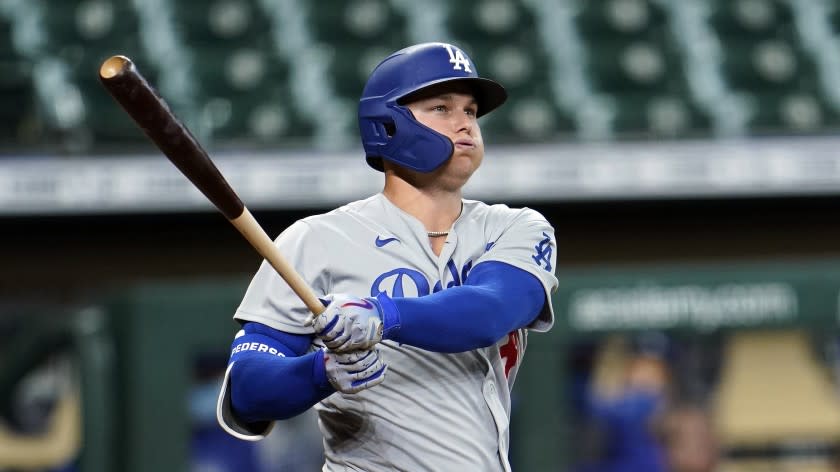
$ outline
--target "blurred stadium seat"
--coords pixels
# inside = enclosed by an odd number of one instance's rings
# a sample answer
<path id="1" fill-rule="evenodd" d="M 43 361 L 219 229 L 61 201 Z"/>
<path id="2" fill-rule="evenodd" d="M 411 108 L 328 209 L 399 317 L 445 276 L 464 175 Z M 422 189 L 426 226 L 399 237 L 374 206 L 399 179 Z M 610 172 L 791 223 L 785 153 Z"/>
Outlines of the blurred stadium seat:
<path id="1" fill-rule="evenodd" d="M 710 3 L 713 7 L 713 12 L 710 18 L 710 22 L 715 30 L 724 37 L 750 37 L 758 39 L 766 39 L 775 38 L 781 35 L 792 36 L 793 13 L 786 1 L 775 0 L 711 0 Z"/>
<path id="2" fill-rule="evenodd" d="M 255 140 L 260 143 L 272 143 L 285 138 L 289 140 L 301 136 L 307 136 L 310 132 L 305 121 L 296 114 L 291 104 L 289 81 L 290 77 L 289 67 L 273 51 L 271 47 L 256 48 L 244 46 L 238 49 L 211 47 L 194 48 L 195 76 L 204 78 L 197 84 L 196 90 L 199 102 L 202 126 L 213 141 L 234 142 L 239 145 L 247 144 L 247 140 Z"/>
<path id="3" fill-rule="evenodd" d="M 691 133 L 709 129 L 709 118 L 701 112 L 686 93 L 637 93 L 625 93 L 613 96 L 613 103 L 616 114 L 613 124 L 616 130 L 626 135 L 657 137 L 682 137 L 687 136 Z"/>
<path id="4" fill-rule="evenodd" d="M 549 61 L 548 52 L 540 40 L 535 14 L 521 2 L 506 0 L 487 0 L 477 4 L 467 0 L 449 1 L 449 12 L 445 26 L 453 37 L 455 43 L 464 48 L 478 66 L 480 74 L 494 79 L 504 84 L 510 96 L 507 104 L 482 120 L 482 126 L 488 139 L 505 142 L 546 140 L 558 134 L 571 131 L 573 125 L 569 116 L 551 100 Z M 464 14 L 471 11 L 475 14 Z"/>
<path id="5" fill-rule="evenodd" d="M 682 52 L 677 46 L 668 27 L 668 14 L 656 2 L 644 0 L 601 0 L 592 2 L 582 2 L 576 20 L 576 25 L 587 47 L 587 66 L 588 78 L 597 91 L 607 95 L 614 113 L 613 128 L 618 136 L 663 136 L 667 137 L 684 136 L 696 129 L 708 129 L 708 122 L 694 104 L 684 76 Z"/>
<path id="6" fill-rule="evenodd" d="M 268 48 L 267 37 L 270 27 L 269 19 L 261 14 L 259 7 L 254 0 L 217 0 L 210 2 L 197 2 L 190 0 L 172 0 L 174 21 L 176 28 L 185 44 L 192 48 L 222 47 L 232 50 L 244 47 Z"/>
<path id="7" fill-rule="evenodd" d="M 27 59 L 40 74 L 33 78 L 36 87 L 43 133 L 45 139 L 69 140 L 78 151 L 88 152 L 94 144 L 106 147 L 141 141 L 142 135 L 124 112 L 114 109 L 113 102 L 98 82 L 98 69 L 103 60 L 114 54 L 123 54 L 132 58 L 150 79 L 155 78 L 147 66 L 139 32 L 139 19 L 129 1 L 88 0 L 50 1 L 42 2 L 42 12 L 43 58 L 28 52 Z M 24 25 L 17 25 L 27 34 L 34 33 Z"/>
<path id="8" fill-rule="evenodd" d="M 626 41 L 643 40 L 662 42 L 667 36 L 665 30 L 666 14 L 655 1 L 645 0 L 597 0 L 593 1 L 578 2 L 580 10 L 577 16 L 578 27 L 582 36 L 590 40 L 601 38 L 612 40 L 622 39 Z"/>
<path id="9" fill-rule="evenodd" d="M 329 77 L 325 77 L 339 97 L 353 101 L 357 101 L 366 80 L 373 67 L 389 53 L 408 45 L 407 34 L 408 20 L 386 0 L 365 0 L 343 1 L 331 0 L 314 4 L 307 9 L 306 24 L 314 41 L 330 47 Z"/>
<path id="10" fill-rule="evenodd" d="M 4 105 L 0 114 L 0 120 L 9 125 L 0 127 L 0 138 L 4 144 L 3 148 L 7 147 L 9 142 L 28 142 L 37 130 L 27 128 L 34 126 L 34 92 L 31 74 L 32 65 L 23 58 L 18 55 L 12 46 L 12 22 L 5 18 L 0 18 L 0 96 Z"/>
<path id="11" fill-rule="evenodd" d="M 386 46 L 396 46 L 405 44 L 408 20 L 386 0 L 328 0 L 322 1 L 308 9 L 307 22 L 313 37 L 320 41 L 334 45 L 354 46 L 360 48 L 374 44 Z"/>
<path id="12" fill-rule="evenodd" d="M 184 0 L 156 0 L 150 3 L 133 0 L 45 0 L 17 3 L 27 8 L 0 8 L 0 91 L 6 99 L 2 117 L 12 126 L 4 127 L 4 148 L 49 143 L 68 133 L 89 133 L 89 142 L 75 150 L 88 153 L 102 146 L 132 146 L 143 139 L 102 90 L 95 75 L 101 60 L 117 52 L 131 56 L 153 84 L 181 84 L 158 87 L 178 114 L 214 144 L 277 145 L 319 141 L 317 112 L 308 109 L 319 100 L 299 100 L 302 89 L 341 103 L 339 109 L 350 112 L 372 67 L 387 53 L 414 42 L 425 19 L 409 14 L 404 1 L 370 0 L 307 2 L 300 0 L 217 0 L 207 3 Z M 688 3 L 653 0 L 583 0 L 561 4 L 574 15 L 566 36 L 580 40 L 582 55 L 558 50 L 558 41 L 549 42 L 551 22 L 540 21 L 550 8 L 531 0 L 446 1 L 440 31 L 470 53 L 484 74 L 502 81 L 510 90 L 510 103 L 482 122 L 491 139 L 508 142 L 563 139 L 581 132 L 587 107 L 596 102 L 608 128 L 605 137 L 688 137 L 709 135 L 724 129 L 757 134 L 824 133 L 839 122 L 840 96 L 832 88 L 835 67 L 829 54 L 840 33 L 840 5 L 764 0 L 700 0 Z M 675 36 L 691 14 L 710 40 L 719 43 L 720 57 L 698 65 L 706 44 L 691 50 Z M 587 105 L 562 97 L 580 97 L 580 84 L 563 76 L 557 65 L 583 68 Z M 323 61 L 324 86 L 310 87 L 312 70 L 300 71 L 299 61 Z M 746 127 L 722 125 L 727 107 L 743 109 Z M 711 105 L 708 90 L 728 90 L 739 103 Z M 329 136 L 353 139 L 355 128 L 342 121 Z M 41 83 L 32 70 L 54 70 L 53 82 Z M 300 23 L 286 23 L 288 8 L 300 12 Z M 296 55 L 291 47 L 311 48 Z M 64 97 L 56 108 L 53 95 Z"/>
<path id="13" fill-rule="evenodd" d="M 833 121 L 834 115 L 820 102 L 817 66 L 800 41 L 794 14 L 788 3 L 775 0 L 747 0 L 727 1 L 715 0 L 710 22 L 722 43 L 726 45 L 722 68 L 723 74 L 732 88 L 744 94 L 752 111 L 752 117 L 749 123 L 750 130 L 756 134 L 813 132 Z"/>

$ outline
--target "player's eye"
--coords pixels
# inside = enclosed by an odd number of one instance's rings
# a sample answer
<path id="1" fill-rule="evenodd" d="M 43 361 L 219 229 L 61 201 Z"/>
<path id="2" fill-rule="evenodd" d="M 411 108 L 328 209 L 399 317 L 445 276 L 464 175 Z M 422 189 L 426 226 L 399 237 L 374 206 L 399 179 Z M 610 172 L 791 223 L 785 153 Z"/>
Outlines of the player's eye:
<path id="1" fill-rule="evenodd" d="M 437 105 L 433 105 L 431 109 L 436 112 L 445 112 L 447 111 L 447 107 L 445 105 L 439 104 Z"/>
<path id="2" fill-rule="evenodd" d="M 477 114 L 477 108 L 475 107 L 467 107 L 465 110 L 465 114 L 469 115 L 467 116 L 475 117 Z"/>

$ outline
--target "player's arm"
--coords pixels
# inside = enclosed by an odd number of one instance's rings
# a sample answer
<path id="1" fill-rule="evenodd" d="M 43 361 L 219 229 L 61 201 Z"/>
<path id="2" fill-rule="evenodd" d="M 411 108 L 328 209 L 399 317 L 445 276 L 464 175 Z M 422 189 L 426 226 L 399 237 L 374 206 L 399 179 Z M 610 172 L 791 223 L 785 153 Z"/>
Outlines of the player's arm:
<path id="1" fill-rule="evenodd" d="M 383 338 L 438 352 L 461 352 L 492 345 L 512 331 L 529 325 L 538 316 L 546 302 L 546 295 L 542 284 L 533 274 L 503 262 L 486 261 L 474 267 L 462 286 L 454 287 L 423 297 L 391 298 L 384 294 L 378 296 L 384 319 Z"/>
<path id="2" fill-rule="evenodd" d="M 346 350 L 371 346 L 383 338 L 437 352 L 461 352 L 492 345 L 511 331 L 528 326 L 537 318 L 546 302 L 546 292 L 540 280 L 532 273 L 503 262 L 490 260 L 480 263 L 473 268 L 462 286 L 453 287 L 427 296 L 411 298 L 391 298 L 382 292 L 374 298 L 361 299 L 343 295 L 336 295 L 324 313 L 314 320 L 315 330 L 328 347 L 338 350 Z"/>
<path id="3" fill-rule="evenodd" d="M 282 420 L 298 415 L 336 391 L 355 393 L 380 383 L 384 378 L 386 368 L 375 349 L 346 353 L 337 353 L 322 349 L 307 353 L 312 339 L 311 335 L 291 334 L 249 321 L 237 334 L 232 344 L 231 355 L 217 409 L 218 419 L 223 428 L 237 437 L 254 440 L 263 438 L 274 420 Z"/>

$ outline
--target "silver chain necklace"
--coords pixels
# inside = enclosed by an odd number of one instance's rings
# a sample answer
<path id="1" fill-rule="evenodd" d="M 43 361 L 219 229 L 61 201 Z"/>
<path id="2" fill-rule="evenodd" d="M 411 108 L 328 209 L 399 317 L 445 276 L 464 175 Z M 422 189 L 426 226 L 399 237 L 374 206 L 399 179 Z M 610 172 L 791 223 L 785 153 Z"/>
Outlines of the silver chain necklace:
<path id="1" fill-rule="evenodd" d="M 427 231 L 427 236 L 431 238 L 447 236 L 450 233 L 447 231 L 429 231 L 428 233 Z"/>

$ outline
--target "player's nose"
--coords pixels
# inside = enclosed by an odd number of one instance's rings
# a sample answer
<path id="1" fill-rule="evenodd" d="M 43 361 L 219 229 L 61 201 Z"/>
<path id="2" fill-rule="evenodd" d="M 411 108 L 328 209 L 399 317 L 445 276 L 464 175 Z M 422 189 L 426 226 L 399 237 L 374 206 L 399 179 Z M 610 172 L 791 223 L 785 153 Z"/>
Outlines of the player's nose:
<path id="1" fill-rule="evenodd" d="M 453 125 L 454 131 L 458 133 L 465 132 L 471 132 L 475 124 L 475 120 L 471 114 L 468 110 L 459 110 L 458 112 L 453 114 Z"/>

